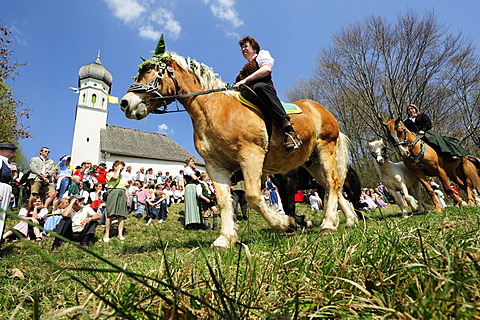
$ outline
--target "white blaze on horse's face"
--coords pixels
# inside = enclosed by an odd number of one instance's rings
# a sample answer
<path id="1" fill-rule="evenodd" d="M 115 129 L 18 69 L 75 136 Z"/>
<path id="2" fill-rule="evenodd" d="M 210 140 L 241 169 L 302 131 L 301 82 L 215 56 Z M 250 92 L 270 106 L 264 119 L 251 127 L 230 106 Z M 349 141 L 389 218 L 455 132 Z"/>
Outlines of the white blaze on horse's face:
<path id="1" fill-rule="evenodd" d="M 148 110 L 143 98 L 140 94 L 129 92 L 123 97 L 122 97 L 120 105 L 121 110 L 125 113 L 126 117 L 131 119 L 140 120 L 144 118 L 148 115 Z"/>
<path id="2" fill-rule="evenodd" d="M 375 141 L 369 142 L 369 147 L 372 155 L 377 163 L 381 166 L 383 166 L 385 162 L 385 158 L 386 149 L 383 140 L 377 140 Z"/>
<path id="3" fill-rule="evenodd" d="M 120 106 L 121 110 L 125 113 L 126 117 L 132 119 L 140 120 L 146 117 L 151 111 L 155 110 L 158 106 L 150 100 L 151 91 L 155 89 L 156 91 L 156 84 L 153 80 L 159 77 L 158 73 L 152 65 L 145 65 L 142 69 L 138 81 L 133 84 L 129 89 L 129 92 L 121 99 Z M 147 85 L 151 83 L 155 84 L 153 89 Z"/>

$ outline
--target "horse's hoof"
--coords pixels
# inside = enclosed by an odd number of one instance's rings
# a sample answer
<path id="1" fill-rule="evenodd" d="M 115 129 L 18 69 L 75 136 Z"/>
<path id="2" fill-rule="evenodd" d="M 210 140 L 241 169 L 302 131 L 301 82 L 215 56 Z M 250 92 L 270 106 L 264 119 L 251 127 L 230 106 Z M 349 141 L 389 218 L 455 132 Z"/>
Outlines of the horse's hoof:
<path id="1" fill-rule="evenodd" d="M 222 235 L 215 240 L 211 246 L 213 248 L 219 250 L 225 250 L 229 248 L 230 244 L 226 237 Z"/>
<path id="2" fill-rule="evenodd" d="M 333 234 L 337 232 L 337 230 L 328 228 L 324 228 L 326 229 L 322 229 L 320 232 L 321 235 L 326 235 Z"/>
<path id="3" fill-rule="evenodd" d="M 286 231 L 284 232 L 287 234 L 293 234 L 297 229 L 297 225 L 295 221 L 292 217 L 289 217 L 288 222 L 288 227 Z"/>

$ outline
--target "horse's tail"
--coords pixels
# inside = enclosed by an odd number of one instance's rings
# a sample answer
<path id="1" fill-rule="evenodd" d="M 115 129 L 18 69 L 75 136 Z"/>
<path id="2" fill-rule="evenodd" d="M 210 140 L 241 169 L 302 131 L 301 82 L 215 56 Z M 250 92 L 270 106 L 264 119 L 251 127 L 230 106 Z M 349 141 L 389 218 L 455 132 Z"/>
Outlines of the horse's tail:
<path id="1" fill-rule="evenodd" d="M 340 132 L 337 145 L 336 162 L 337 166 L 336 166 L 339 178 L 343 187 L 343 184 L 346 178 L 349 165 L 349 157 L 348 152 L 350 141 L 348 137 L 344 133 Z"/>
<path id="2" fill-rule="evenodd" d="M 477 158 L 473 158 L 477 161 L 471 161 L 473 160 L 469 157 L 467 161 L 464 162 L 464 168 L 465 172 L 470 179 L 472 183 L 474 188 L 478 191 L 480 191 L 480 179 L 479 175 L 480 175 L 479 165 L 479 161 Z"/>

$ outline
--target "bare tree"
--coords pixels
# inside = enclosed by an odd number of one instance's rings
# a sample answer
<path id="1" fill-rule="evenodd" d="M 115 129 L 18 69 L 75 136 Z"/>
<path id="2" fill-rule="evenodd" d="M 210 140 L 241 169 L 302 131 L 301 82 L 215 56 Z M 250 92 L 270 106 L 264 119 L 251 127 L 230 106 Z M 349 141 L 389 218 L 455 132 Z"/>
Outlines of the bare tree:
<path id="1" fill-rule="evenodd" d="M 455 136 L 463 140 L 473 154 L 479 151 L 479 127 L 480 75 L 478 58 L 474 54 L 473 45 L 460 34 L 450 34 L 448 28 L 438 22 L 434 13 L 429 12 L 420 17 L 410 10 L 398 15 L 395 22 L 389 22 L 378 16 L 373 16 L 338 31 L 332 38 L 333 44 L 319 53 L 316 66 L 311 77 L 297 82 L 287 92 L 288 98 L 300 98 L 303 93 L 321 102 L 337 117 L 342 129 L 353 140 L 354 159 L 366 164 L 365 140 L 383 136 L 383 130 L 379 124 L 379 119 L 387 120 L 404 116 L 406 105 L 414 103 L 432 118 L 435 130 L 441 134 Z"/>

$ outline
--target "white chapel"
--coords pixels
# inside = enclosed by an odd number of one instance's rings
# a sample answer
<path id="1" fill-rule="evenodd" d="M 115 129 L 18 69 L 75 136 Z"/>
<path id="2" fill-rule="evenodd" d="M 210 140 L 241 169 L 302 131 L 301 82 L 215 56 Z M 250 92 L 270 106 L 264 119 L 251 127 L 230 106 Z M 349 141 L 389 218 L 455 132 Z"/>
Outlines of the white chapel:
<path id="1" fill-rule="evenodd" d="M 112 74 L 103 66 L 98 55 L 96 61 L 80 68 L 78 76 L 78 85 L 79 91 L 72 146 L 72 165 L 76 166 L 87 160 L 97 164 L 104 161 L 109 169 L 115 160 L 123 160 L 127 166 L 132 166 L 133 174 L 142 167 L 146 170 L 151 167 L 156 174 L 158 171 L 169 172 L 174 175 L 184 168 L 184 161 L 191 156 L 201 166 L 197 169 L 203 169 L 203 163 L 166 135 L 107 124 L 108 114 L 107 106 L 113 80 Z M 138 141 L 149 141 L 149 145 L 136 143 Z"/>

